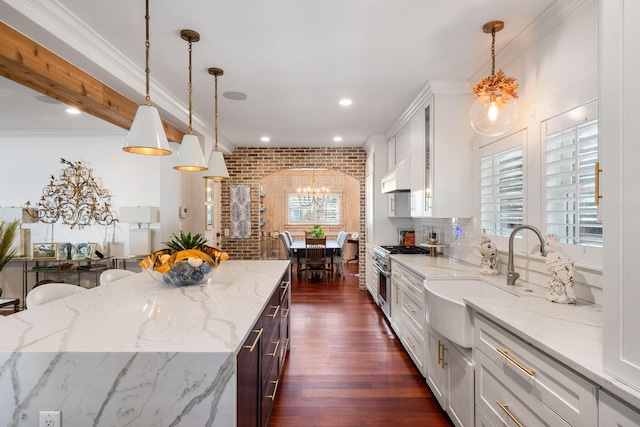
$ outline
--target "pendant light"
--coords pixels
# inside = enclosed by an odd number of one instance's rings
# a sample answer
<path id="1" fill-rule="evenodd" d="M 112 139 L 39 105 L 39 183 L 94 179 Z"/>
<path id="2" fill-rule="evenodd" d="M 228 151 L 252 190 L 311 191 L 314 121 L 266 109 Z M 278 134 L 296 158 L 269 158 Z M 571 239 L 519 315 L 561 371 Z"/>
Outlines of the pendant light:
<path id="1" fill-rule="evenodd" d="M 171 153 L 166 135 L 157 109 L 151 105 L 150 98 L 150 60 L 149 23 L 150 19 L 149 12 L 149 0 L 146 0 L 146 13 L 145 17 L 146 23 L 146 66 L 145 70 L 146 78 L 146 105 L 139 105 L 125 143 L 123 150 L 130 153 L 149 155 L 170 155 Z"/>
<path id="2" fill-rule="evenodd" d="M 200 35 L 196 31 L 190 30 L 182 30 L 180 34 L 182 39 L 188 41 L 189 63 L 189 87 L 188 91 L 189 103 L 189 125 L 188 134 L 185 134 L 182 140 L 180 149 L 174 169 L 184 171 L 204 171 L 206 167 L 198 138 L 197 136 L 192 134 L 192 94 L 193 90 L 192 79 L 192 43 L 196 42 L 200 40 Z"/>
<path id="3" fill-rule="evenodd" d="M 504 28 L 504 21 L 491 21 L 484 25 L 483 32 L 492 34 L 491 57 L 491 74 L 473 87 L 473 91 L 476 95 L 476 99 L 472 105 L 470 114 L 471 124 L 475 131 L 485 136 L 494 137 L 504 134 L 516 121 L 518 114 L 517 95 L 515 91 L 518 87 L 513 77 L 507 77 L 501 69 L 495 74 L 495 34 Z"/>
<path id="4" fill-rule="evenodd" d="M 215 76 L 215 98 L 214 96 L 215 104 L 215 144 L 214 149 L 211 153 L 208 162 L 208 169 L 205 173 L 204 178 L 216 180 L 224 180 L 229 178 L 228 172 L 223 155 L 218 149 L 218 87 L 217 89 L 218 76 L 223 75 L 223 70 L 219 68 L 208 68 L 208 73 Z"/>

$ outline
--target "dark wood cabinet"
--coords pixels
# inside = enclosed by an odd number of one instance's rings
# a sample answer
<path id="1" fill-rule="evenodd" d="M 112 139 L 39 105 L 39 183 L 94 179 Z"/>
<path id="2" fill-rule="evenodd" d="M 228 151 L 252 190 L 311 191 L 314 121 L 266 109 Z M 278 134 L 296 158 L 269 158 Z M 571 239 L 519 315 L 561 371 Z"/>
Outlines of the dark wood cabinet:
<path id="1" fill-rule="evenodd" d="M 289 268 L 281 279 L 278 286 L 273 293 L 237 357 L 237 426 L 242 427 L 263 427 L 267 426 L 273 403 L 276 397 L 281 374 L 289 348 L 290 273 Z"/>

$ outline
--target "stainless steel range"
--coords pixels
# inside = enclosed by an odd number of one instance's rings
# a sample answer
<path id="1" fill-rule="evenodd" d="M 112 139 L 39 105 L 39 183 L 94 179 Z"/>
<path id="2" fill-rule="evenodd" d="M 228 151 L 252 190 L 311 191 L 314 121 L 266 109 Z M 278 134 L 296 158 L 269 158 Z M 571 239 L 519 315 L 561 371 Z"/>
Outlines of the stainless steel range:
<path id="1" fill-rule="evenodd" d="M 390 317 L 390 308 L 389 308 L 391 293 L 391 270 L 390 255 L 395 254 L 430 254 L 429 249 L 413 246 L 375 246 L 373 249 L 374 255 L 373 259 L 374 267 L 376 268 L 377 278 L 378 305 L 380 306 L 385 316 Z"/>

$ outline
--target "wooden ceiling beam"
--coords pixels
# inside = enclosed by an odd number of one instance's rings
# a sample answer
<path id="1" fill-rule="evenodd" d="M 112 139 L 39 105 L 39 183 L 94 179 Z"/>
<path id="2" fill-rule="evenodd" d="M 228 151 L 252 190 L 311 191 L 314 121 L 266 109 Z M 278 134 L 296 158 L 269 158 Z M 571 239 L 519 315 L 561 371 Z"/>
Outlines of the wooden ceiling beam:
<path id="1" fill-rule="evenodd" d="M 122 95 L 67 61 L 11 28 L 0 21 L 0 75 L 50 97 L 125 129 L 130 129 L 138 104 Z M 182 139 L 184 132 L 163 119 L 163 126 L 169 140 L 179 143 Z"/>

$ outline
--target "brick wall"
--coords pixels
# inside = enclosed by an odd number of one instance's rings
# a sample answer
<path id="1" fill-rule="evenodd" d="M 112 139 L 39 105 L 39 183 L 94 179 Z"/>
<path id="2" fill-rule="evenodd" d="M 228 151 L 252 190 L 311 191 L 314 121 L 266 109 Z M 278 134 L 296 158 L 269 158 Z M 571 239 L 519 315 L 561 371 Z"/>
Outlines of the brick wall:
<path id="1" fill-rule="evenodd" d="M 251 239 L 232 239 L 226 236 L 222 237 L 222 248 L 234 259 L 258 259 L 260 255 L 259 198 L 260 180 L 271 173 L 289 169 L 305 168 L 328 169 L 344 173 L 358 180 L 360 184 L 359 205 L 360 260 L 365 260 L 365 170 L 366 152 L 360 148 L 335 148 L 331 147 L 309 148 L 281 148 L 237 147 L 231 156 L 224 156 L 230 177 L 227 181 L 223 181 L 221 190 L 222 226 L 223 231 L 230 228 L 230 214 L 229 185 L 251 185 Z M 365 289 L 364 261 L 359 263 L 360 273 L 360 288 Z"/>

